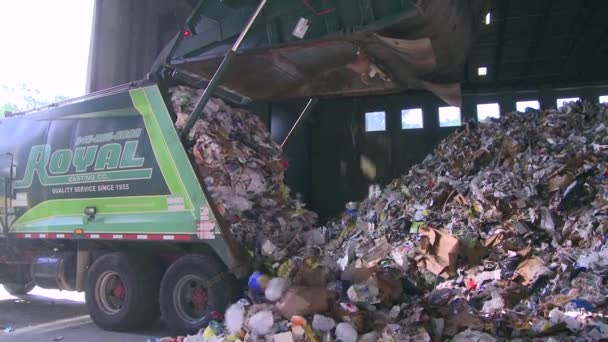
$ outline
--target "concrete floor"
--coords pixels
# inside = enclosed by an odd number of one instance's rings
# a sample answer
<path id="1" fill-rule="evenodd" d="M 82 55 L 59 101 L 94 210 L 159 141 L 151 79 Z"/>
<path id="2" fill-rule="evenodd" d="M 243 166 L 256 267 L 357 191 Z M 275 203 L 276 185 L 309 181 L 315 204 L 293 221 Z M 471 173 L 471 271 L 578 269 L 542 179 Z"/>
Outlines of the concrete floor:
<path id="1" fill-rule="evenodd" d="M 43 342 L 55 341 L 74 342 L 78 341 L 97 342 L 115 341 L 120 342 L 140 341 L 145 342 L 148 338 L 165 336 L 164 328 L 160 322 L 146 331 L 140 331 L 125 333 L 117 333 L 105 331 L 96 327 L 89 318 L 84 302 L 84 293 L 79 293 L 36 288 L 28 295 L 16 297 L 9 294 L 0 286 L 0 342 L 9 341 L 22 341 Z M 8 328 L 15 330 L 8 333 Z"/>

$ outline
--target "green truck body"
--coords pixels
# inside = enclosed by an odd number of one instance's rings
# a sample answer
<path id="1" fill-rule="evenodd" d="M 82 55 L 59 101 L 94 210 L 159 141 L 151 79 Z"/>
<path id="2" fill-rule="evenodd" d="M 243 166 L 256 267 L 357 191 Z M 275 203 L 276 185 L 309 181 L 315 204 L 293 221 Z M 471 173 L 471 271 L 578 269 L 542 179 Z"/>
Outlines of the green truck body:
<path id="1" fill-rule="evenodd" d="M 69 238 L 73 239 L 195 241 L 209 245 L 227 265 L 234 265 L 220 227 L 191 165 L 187 154 L 176 132 L 168 109 L 157 84 L 122 90 L 109 96 L 86 98 L 81 101 L 38 112 L 10 117 L 0 121 L 0 136 L 5 137 L 18 134 L 19 140 L 0 140 L 0 155 L 12 155 L 13 166 L 13 214 L 5 232 L 23 238 Z M 95 211 L 95 215 L 86 215 L 87 208 Z M 0 169 L 8 170 L 8 165 L 0 165 Z M 11 158 L 0 158 L 6 164 Z"/>

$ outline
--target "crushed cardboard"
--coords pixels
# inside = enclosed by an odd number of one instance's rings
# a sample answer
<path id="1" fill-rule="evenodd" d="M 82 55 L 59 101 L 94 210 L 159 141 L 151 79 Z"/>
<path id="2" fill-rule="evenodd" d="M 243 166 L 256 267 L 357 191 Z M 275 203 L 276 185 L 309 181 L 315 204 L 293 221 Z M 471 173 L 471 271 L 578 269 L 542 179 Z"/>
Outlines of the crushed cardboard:
<path id="1" fill-rule="evenodd" d="M 424 227 L 419 230 L 422 239 L 420 248 L 423 253 L 421 260 L 423 259 L 426 269 L 436 275 L 448 278 L 454 275 L 456 270 L 456 263 L 460 250 L 460 243 L 458 239 L 445 232 L 435 229 Z"/>

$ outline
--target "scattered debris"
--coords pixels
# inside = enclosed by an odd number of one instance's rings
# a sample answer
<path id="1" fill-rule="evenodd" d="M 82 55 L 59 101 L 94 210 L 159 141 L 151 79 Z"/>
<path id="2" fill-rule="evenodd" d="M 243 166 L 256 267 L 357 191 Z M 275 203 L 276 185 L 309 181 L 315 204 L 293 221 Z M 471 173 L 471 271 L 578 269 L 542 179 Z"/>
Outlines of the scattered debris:
<path id="1" fill-rule="evenodd" d="M 483 123 L 468 123 L 441 142 L 430 156 L 384 187 L 370 186 L 369 197 L 359 203 L 349 202 L 342 217 L 318 228 L 315 214 L 302 208 L 305 204 L 291 197 L 283 182 L 284 163 L 279 148 L 272 142 L 263 124 L 254 114 L 231 108 L 218 99 L 211 100 L 190 136 L 192 153 L 214 201 L 238 240 L 260 261 L 260 269 L 250 277 L 249 289 L 260 294 L 251 305 L 232 305 L 226 314 L 225 330 L 215 328 L 204 341 L 333 341 L 438 341 L 442 340 L 486 342 L 508 340 L 608 340 L 608 296 L 608 192 L 608 106 L 574 102 L 559 110 L 512 112 Z M 179 130 L 201 92 L 182 87 L 171 90 Z M 362 170 L 372 176 L 374 171 L 370 163 L 362 158 Z"/>

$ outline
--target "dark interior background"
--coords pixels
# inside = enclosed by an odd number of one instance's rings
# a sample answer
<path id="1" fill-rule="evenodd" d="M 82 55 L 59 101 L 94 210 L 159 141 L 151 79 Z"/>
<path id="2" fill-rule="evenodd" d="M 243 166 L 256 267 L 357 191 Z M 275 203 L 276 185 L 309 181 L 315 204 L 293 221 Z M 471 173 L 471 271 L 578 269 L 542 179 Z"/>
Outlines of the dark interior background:
<path id="1" fill-rule="evenodd" d="M 600 0 L 527 0 L 490 0 L 490 25 L 480 22 L 480 30 L 462 72 L 463 105 L 461 111 L 464 120 L 476 119 L 476 105 L 480 103 L 498 103 L 502 113 L 514 110 L 516 101 L 538 100 L 543 108 L 556 107 L 556 98 L 575 97 L 597 102 L 599 95 L 608 95 L 608 25 L 604 19 L 608 9 L 608 2 Z M 361 154 L 373 160 L 377 168 L 377 182 L 384 184 L 406 172 L 410 166 L 422 160 L 436 144 L 455 128 L 439 128 L 437 108 L 446 104 L 428 92 L 408 92 L 394 95 L 355 98 L 323 99 L 291 137 L 285 150 L 291 164 L 286 176 L 288 183 L 295 192 L 300 192 L 311 208 L 325 218 L 338 214 L 349 200 L 359 200 L 366 196 L 370 182 L 362 175 L 359 165 Z M 92 91 L 143 78 L 159 52 L 186 19 L 195 1 L 179 0 L 169 2 L 161 0 L 96 0 L 88 89 Z M 306 100 L 277 103 L 258 103 L 252 109 L 266 119 L 273 138 L 280 143 L 296 120 Z M 423 108 L 425 128 L 416 130 L 401 130 L 400 111 L 407 108 Z M 386 132 L 365 132 L 364 117 L 366 111 L 386 111 Z M 477 70 L 487 66 L 488 75 L 478 76 Z"/>
<path id="2" fill-rule="evenodd" d="M 290 168 L 287 173 L 287 181 L 292 189 L 302 194 L 311 208 L 320 214 L 323 219 L 341 212 L 348 201 L 361 199 L 367 196 L 369 185 L 375 182 L 385 184 L 407 172 L 410 166 L 423 160 L 425 156 L 433 151 L 434 146 L 457 128 L 439 127 L 438 108 L 447 104 L 429 93 L 411 93 L 385 96 L 329 100 L 320 101 L 315 111 L 290 137 L 285 151 L 290 161 Z M 461 110 L 463 122 L 477 118 L 477 104 L 498 103 L 502 113 L 515 110 L 515 101 L 538 100 L 542 108 L 556 108 L 556 99 L 575 97 L 597 102 L 600 95 L 608 95 L 608 85 L 565 88 L 546 88 L 529 91 L 507 91 L 465 94 Z M 305 102 L 275 104 L 271 106 L 270 119 L 273 139 L 281 142 L 297 118 Z M 424 129 L 401 129 L 401 109 L 423 108 Z M 365 114 L 369 111 L 386 111 L 386 132 L 365 132 Z M 373 182 L 364 177 L 360 168 L 360 155 L 370 158 L 377 167 L 377 179 Z"/>

